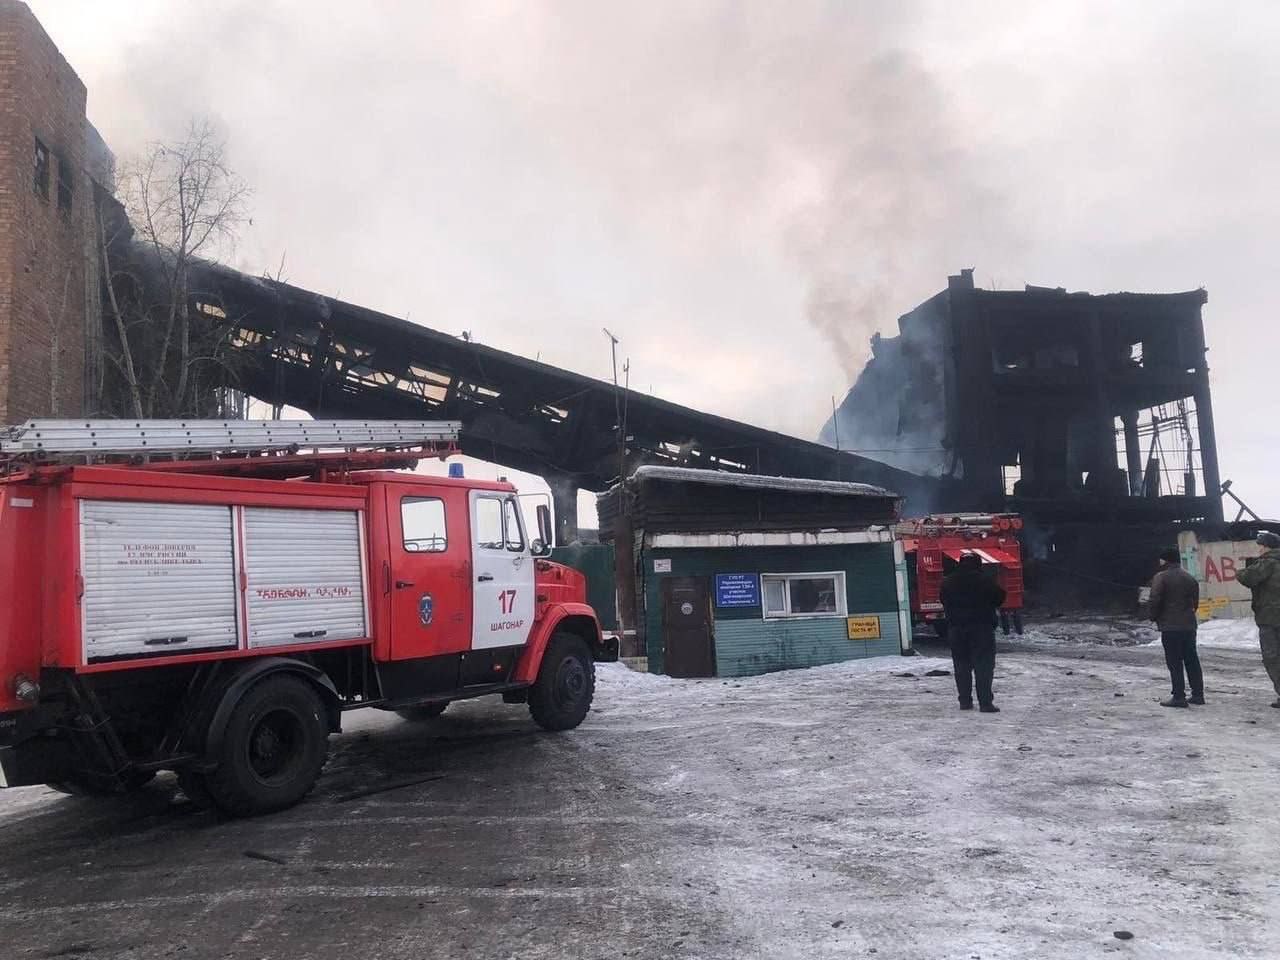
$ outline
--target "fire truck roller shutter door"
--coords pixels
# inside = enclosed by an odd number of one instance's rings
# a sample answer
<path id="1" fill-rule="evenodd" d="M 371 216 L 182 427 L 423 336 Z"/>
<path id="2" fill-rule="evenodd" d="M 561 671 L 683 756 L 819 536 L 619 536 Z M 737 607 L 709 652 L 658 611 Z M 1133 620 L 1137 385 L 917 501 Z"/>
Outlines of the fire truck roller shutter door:
<path id="1" fill-rule="evenodd" d="M 244 510 L 244 544 L 247 592 L 249 647 L 258 648 L 303 643 L 358 639 L 367 636 L 364 558 L 361 515 L 353 510 L 250 508 Z"/>
<path id="2" fill-rule="evenodd" d="M 80 505 L 81 575 L 85 584 L 82 606 L 83 654 L 86 662 L 129 656 L 151 656 L 236 647 L 237 641 L 237 600 L 232 508 L 226 506 L 167 503 L 81 500 Z"/>

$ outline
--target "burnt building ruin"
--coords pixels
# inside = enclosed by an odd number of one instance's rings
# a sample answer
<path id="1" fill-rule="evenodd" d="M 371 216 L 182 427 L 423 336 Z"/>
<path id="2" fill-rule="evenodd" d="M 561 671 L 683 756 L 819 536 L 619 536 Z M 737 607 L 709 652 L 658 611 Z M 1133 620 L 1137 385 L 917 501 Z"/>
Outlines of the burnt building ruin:
<path id="1" fill-rule="evenodd" d="M 1151 543 L 1171 543 L 1175 526 L 1196 522 L 1220 525 L 1223 516 L 1202 311 L 1207 298 L 1203 290 L 1169 294 L 1091 294 L 1031 286 L 1019 292 L 976 289 L 971 270 L 962 271 L 939 293 L 899 319 L 899 336 L 874 338 L 872 359 L 821 433 L 826 442 L 950 483 L 945 510 L 1019 511 L 1033 521 L 1032 551 L 1103 574 L 1101 581 L 1139 583 L 1149 571 Z"/>

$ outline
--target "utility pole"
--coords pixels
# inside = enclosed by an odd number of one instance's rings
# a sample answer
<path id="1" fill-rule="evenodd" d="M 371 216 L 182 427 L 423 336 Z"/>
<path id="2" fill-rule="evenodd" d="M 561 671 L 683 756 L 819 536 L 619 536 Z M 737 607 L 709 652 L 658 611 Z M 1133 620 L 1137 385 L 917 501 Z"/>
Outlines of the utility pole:
<path id="1" fill-rule="evenodd" d="M 610 342 L 615 404 L 615 428 L 618 444 L 619 466 L 619 483 L 625 482 L 625 455 L 626 443 L 624 431 L 621 394 L 618 376 L 617 355 L 617 347 L 620 340 L 606 328 L 601 328 Z"/>

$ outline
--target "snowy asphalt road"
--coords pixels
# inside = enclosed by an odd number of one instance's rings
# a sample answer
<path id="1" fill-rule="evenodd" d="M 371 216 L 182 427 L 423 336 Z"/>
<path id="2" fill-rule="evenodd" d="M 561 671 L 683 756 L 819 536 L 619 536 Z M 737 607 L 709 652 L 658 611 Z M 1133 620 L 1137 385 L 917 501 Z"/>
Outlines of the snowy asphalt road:
<path id="1" fill-rule="evenodd" d="M 1256 654 L 1206 651 L 1210 706 L 1188 711 L 1161 710 L 1166 681 L 1158 649 L 1024 648 L 1001 655 L 997 680 L 1000 716 L 957 712 L 951 678 L 901 678 L 867 669 L 921 672 L 935 665 L 919 659 L 845 665 L 739 681 L 669 681 L 604 667 L 595 710 L 581 729 L 565 736 L 537 733 L 522 708 L 483 703 L 457 705 L 438 721 L 418 727 L 381 714 L 354 715 L 315 796 L 294 811 L 249 822 L 220 822 L 171 798 L 172 787 L 154 786 L 132 801 L 92 802 L 29 788 L 0 794 L 0 956 L 115 958 L 491 958 L 632 957 L 781 958 L 1280 957 L 1280 710 L 1272 710 Z M 437 778 L 362 797 L 360 789 L 425 778 Z"/>

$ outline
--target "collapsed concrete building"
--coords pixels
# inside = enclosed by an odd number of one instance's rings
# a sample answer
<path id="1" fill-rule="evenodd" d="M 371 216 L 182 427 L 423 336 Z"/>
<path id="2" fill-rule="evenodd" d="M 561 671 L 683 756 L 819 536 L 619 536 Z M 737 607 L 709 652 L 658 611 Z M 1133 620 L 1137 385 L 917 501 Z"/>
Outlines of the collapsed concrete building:
<path id="1" fill-rule="evenodd" d="M 1221 525 L 1223 514 L 1202 309 L 1208 298 L 1203 290 L 1169 294 L 1091 294 L 1031 286 L 1019 292 L 975 288 L 972 270 L 963 270 L 938 294 L 900 318 L 898 336 L 874 338 L 872 359 L 822 431 L 822 441 L 865 454 L 902 469 L 938 478 L 943 497 L 936 510 L 1017 511 L 1029 518 L 1030 555 L 1095 583 L 1126 584 L 1144 581 L 1156 545 L 1172 546 L 1179 527 L 1189 524 Z"/>

